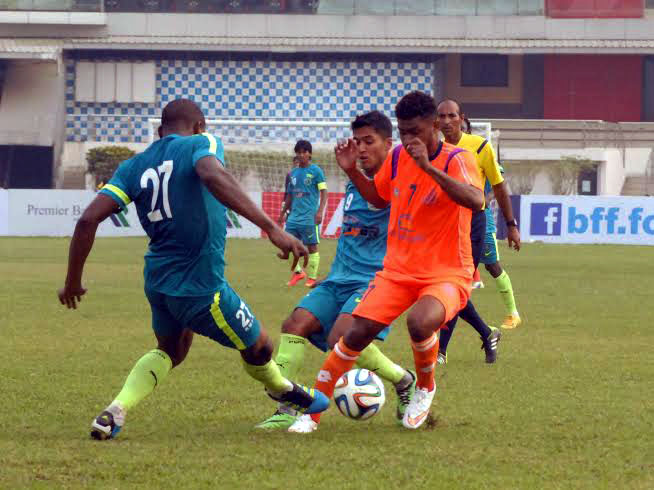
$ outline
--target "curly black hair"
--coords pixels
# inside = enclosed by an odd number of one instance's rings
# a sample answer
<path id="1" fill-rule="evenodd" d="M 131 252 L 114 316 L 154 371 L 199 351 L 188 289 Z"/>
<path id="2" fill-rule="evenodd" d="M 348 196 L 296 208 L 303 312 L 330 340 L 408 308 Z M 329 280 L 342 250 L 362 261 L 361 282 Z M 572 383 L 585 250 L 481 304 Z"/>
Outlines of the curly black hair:
<path id="1" fill-rule="evenodd" d="M 407 120 L 419 117 L 423 118 L 436 117 L 436 104 L 432 96 L 424 92 L 418 91 L 412 91 L 402 97 L 395 107 L 395 111 L 397 119 Z"/>
<path id="2" fill-rule="evenodd" d="M 351 124 L 351 129 L 353 130 L 365 127 L 372 127 L 378 134 L 384 138 L 388 138 L 392 136 L 392 124 L 389 118 L 379 111 L 375 110 L 359 115 L 358 114 Z"/>

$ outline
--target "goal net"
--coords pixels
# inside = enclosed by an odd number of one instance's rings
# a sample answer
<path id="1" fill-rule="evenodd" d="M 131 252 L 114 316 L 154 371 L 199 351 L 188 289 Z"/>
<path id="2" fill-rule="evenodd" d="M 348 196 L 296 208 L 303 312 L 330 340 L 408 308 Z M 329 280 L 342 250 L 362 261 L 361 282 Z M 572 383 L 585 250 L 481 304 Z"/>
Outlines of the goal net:
<path id="1" fill-rule="evenodd" d="M 344 188 L 347 180 L 335 161 L 333 149 L 338 139 L 351 137 L 350 121 L 300 120 L 265 120 L 209 119 L 207 123 L 207 131 L 221 139 L 225 148 L 225 158 L 227 167 L 256 202 L 261 204 L 268 214 L 276 219 L 282 206 L 286 174 L 293 168 L 294 146 L 298 139 L 310 140 L 313 148 L 312 161 L 321 167 L 326 177 L 329 195 L 322 227 L 322 236 L 337 236 L 340 229 L 340 220 L 342 216 L 342 201 Z M 491 123 L 472 121 L 472 132 L 492 141 Z M 160 119 L 149 119 L 149 131 L 150 143 L 157 139 L 157 129 L 160 123 Z M 394 141 L 400 142 L 394 126 Z"/>

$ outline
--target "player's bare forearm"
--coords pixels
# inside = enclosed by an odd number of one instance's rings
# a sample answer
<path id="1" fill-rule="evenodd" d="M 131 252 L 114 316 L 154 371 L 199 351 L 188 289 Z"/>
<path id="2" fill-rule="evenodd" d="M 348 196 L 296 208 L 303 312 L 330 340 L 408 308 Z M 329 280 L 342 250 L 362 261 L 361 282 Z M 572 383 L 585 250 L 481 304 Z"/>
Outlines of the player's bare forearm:
<path id="1" fill-rule="evenodd" d="M 292 199 L 292 195 L 288 192 L 285 197 L 280 215 L 278 219 L 278 223 L 281 225 L 285 220 L 287 214 L 291 208 Z"/>
<path id="2" fill-rule="evenodd" d="M 320 199 L 319 208 L 317 212 L 316 219 L 316 224 L 317 224 L 321 223 L 324 212 L 327 202 L 327 190 L 325 189 L 321 189 L 320 192 Z"/>
<path id="3" fill-rule="evenodd" d="M 442 171 L 430 165 L 424 169 L 439 185 L 448 195 L 453 201 L 462 206 L 469 208 L 474 211 L 478 211 L 483 208 L 484 200 L 484 196 L 482 190 L 474 186 L 457 180 L 449 176 Z"/>
<path id="4" fill-rule="evenodd" d="M 68 269 L 65 284 L 67 286 L 79 286 L 81 283 L 83 270 L 85 263 L 92 248 L 99 223 L 82 216 L 77 222 L 71 242 L 69 250 Z"/>
<path id="5" fill-rule="evenodd" d="M 493 187 L 495 198 L 508 224 L 509 223 L 515 221 L 510 198 L 507 188 L 506 183 L 503 182 L 494 186 Z M 514 225 L 508 225 L 507 230 L 507 238 L 509 246 L 513 248 L 517 251 L 519 251 L 521 247 L 521 239 L 519 229 Z"/>
<path id="6" fill-rule="evenodd" d="M 365 176 L 359 169 L 354 168 L 346 172 L 348 176 L 363 198 L 378 209 L 382 209 L 388 206 L 388 202 L 380 196 L 375 185 L 374 181 Z"/>
<path id="7" fill-rule="evenodd" d="M 510 221 L 514 220 L 514 216 L 511 202 L 507 187 L 505 182 L 502 182 L 493 186 L 493 192 L 498 205 L 499 206 L 506 221 Z"/>
<path id="8" fill-rule="evenodd" d="M 253 202 L 234 177 L 220 165 L 217 159 L 212 156 L 207 156 L 197 161 L 196 166 L 196 171 L 204 184 L 214 197 L 226 206 L 233 210 L 253 223 L 267 233 L 277 226 L 270 217 Z"/>

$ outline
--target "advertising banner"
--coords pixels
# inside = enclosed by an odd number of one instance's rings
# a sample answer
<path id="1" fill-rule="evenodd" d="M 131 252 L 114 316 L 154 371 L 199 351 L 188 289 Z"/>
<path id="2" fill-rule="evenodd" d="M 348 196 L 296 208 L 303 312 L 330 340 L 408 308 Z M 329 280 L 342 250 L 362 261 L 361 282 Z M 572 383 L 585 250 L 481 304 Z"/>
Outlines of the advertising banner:
<path id="1" fill-rule="evenodd" d="M 90 190 L 16 190 L 0 191 L 0 235 L 21 236 L 71 236 L 77 221 L 97 193 Z M 126 210 L 112 215 L 99 226 L 97 236 L 146 236 L 140 224 L 134 203 L 130 203 Z M 227 210 L 227 237 L 256 238 L 260 236 L 259 229 L 253 224 L 230 210 Z M 249 193 L 256 204 L 261 206 L 261 193 Z M 7 217 L 3 220 L 3 209 L 7 211 Z M 3 199 L 7 200 L 7 205 L 3 208 Z"/>
<path id="2" fill-rule="evenodd" d="M 8 191 L 0 188 L 0 236 L 7 235 L 8 233 Z"/>
<path id="3" fill-rule="evenodd" d="M 593 196 L 534 196 L 528 195 L 521 198 L 521 233 L 524 241 L 535 240 L 552 243 L 588 243 L 654 245 L 654 197 L 642 197 L 620 196 L 611 197 Z"/>

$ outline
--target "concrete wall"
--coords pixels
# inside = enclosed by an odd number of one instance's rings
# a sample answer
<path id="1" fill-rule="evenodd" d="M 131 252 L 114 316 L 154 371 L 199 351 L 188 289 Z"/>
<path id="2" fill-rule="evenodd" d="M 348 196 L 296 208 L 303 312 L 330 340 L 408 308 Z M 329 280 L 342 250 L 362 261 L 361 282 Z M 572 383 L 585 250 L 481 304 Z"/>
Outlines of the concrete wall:
<path id="1" fill-rule="evenodd" d="M 17 61 L 8 63 L 5 75 L 0 107 L 0 144 L 12 144 L 46 146 L 53 146 L 61 133 L 62 116 L 64 112 L 63 84 L 64 76 L 58 70 L 57 63 L 47 62 L 24 62 Z"/>
<path id="2" fill-rule="evenodd" d="M 2 24 L 0 19 L 0 37 L 58 37 L 153 36 L 180 37 L 179 41 L 186 41 L 190 38 L 212 36 L 247 37 L 352 38 L 375 39 L 418 39 L 422 38 L 461 39 L 537 39 L 550 40 L 571 39 L 634 40 L 651 39 L 654 28 L 654 18 L 630 19 L 554 19 L 541 16 L 353 16 L 334 15 L 190 14 L 107 13 L 106 26 Z M 412 47 L 391 47 L 384 50 L 399 51 L 413 51 Z M 324 51 L 334 51 L 326 42 L 315 48 Z M 497 47 L 481 47 L 485 52 L 497 52 Z M 579 52 L 595 52 L 591 44 Z M 268 51 L 271 47 L 267 45 L 260 48 Z"/>

